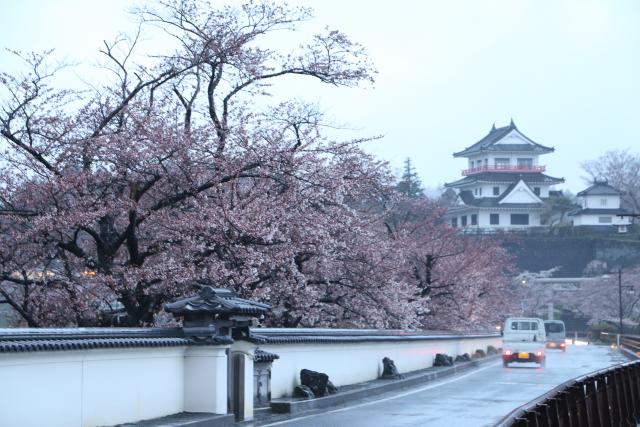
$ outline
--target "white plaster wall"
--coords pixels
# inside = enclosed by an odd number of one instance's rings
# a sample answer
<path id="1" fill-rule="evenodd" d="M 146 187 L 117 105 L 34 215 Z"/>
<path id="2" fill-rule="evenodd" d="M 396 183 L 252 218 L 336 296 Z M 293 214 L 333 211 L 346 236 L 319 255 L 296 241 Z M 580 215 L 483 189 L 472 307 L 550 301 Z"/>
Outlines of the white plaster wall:
<path id="1" fill-rule="evenodd" d="M 115 349 L 72 351 L 41 351 L 30 353 L 0 353 L 0 426 L 38 427 L 43 426 L 91 426 L 110 425 L 158 417 L 184 411 L 184 347 Z"/>
<path id="2" fill-rule="evenodd" d="M 299 373 L 302 368 L 326 373 L 335 386 L 340 386 L 372 380 L 378 378 L 382 372 L 382 358 L 387 357 L 392 358 L 400 372 L 407 372 L 431 367 L 436 353 L 444 353 L 454 357 L 465 352 L 471 354 L 477 349 L 485 350 L 489 344 L 497 348 L 501 345 L 500 337 L 478 339 L 396 342 L 321 344 L 297 344 L 261 345 L 260 349 L 278 354 L 280 358 L 273 362 L 271 384 L 272 398 L 276 398 L 291 395 L 295 386 L 299 384 Z"/>
<path id="3" fill-rule="evenodd" d="M 478 215 L 478 219 L 479 227 L 487 228 L 490 227 L 495 227 L 491 225 L 490 224 L 490 213 L 492 212 L 486 211 L 480 211 Z"/>
<path id="4" fill-rule="evenodd" d="M 184 355 L 184 403 L 183 410 L 189 412 L 206 412 L 222 414 L 227 413 L 227 362 L 226 347 L 210 346 L 194 346 L 186 349 Z"/>
<path id="5" fill-rule="evenodd" d="M 487 210 L 483 210 L 479 212 L 478 221 L 479 227 L 486 228 L 523 228 L 535 226 L 540 226 L 540 212 L 535 211 L 533 212 L 529 212 L 529 225 L 511 225 L 511 213 L 528 213 L 526 212 L 495 211 Z M 499 225 L 490 225 L 490 214 L 497 213 L 499 214 Z"/>
<path id="6" fill-rule="evenodd" d="M 482 187 L 482 192 L 483 196 L 481 197 L 499 197 L 506 188 L 506 186 L 505 185 L 495 184 L 496 185 L 488 184 L 484 184 L 480 187 Z M 498 196 L 493 195 L 493 187 L 499 187 L 500 191 Z"/>
<path id="7" fill-rule="evenodd" d="M 53 427 L 80 426 L 82 418 L 82 398 L 81 394 L 82 380 L 82 364 L 81 360 L 65 357 L 40 357 L 44 353 L 16 353 L 14 354 L 0 354 L 0 426 L 46 426 Z"/>
<path id="8" fill-rule="evenodd" d="M 505 196 L 499 203 L 533 203 L 537 202 L 537 195 L 536 197 L 531 188 L 530 190 L 527 185 L 523 183 L 520 183 Z"/>
<path id="9" fill-rule="evenodd" d="M 539 226 L 541 225 L 540 216 L 540 212 L 531 212 L 529 218 L 530 216 L 530 222 L 529 226 Z"/>
<path id="10" fill-rule="evenodd" d="M 616 195 L 607 196 L 601 195 L 603 196 L 587 196 L 582 198 L 582 202 L 583 207 L 587 208 L 598 209 L 618 209 L 620 206 L 620 197 Z M 606 200 L 606 205 L 603 206 L 601 203 L 602 198 Z"/>
<path id="11" fill-rule="evenodd" d="M 589 214 L 587 215 L 579 215 L 571 217 L 574 226 L 585 225 L 609 226 L 616 225 L 630 225 L 630 219 L 627 217 L 620 218 L 615 215 L 611 214 Z M 612 223 L 599 223 L 599 216 L 612 216 Z"/>

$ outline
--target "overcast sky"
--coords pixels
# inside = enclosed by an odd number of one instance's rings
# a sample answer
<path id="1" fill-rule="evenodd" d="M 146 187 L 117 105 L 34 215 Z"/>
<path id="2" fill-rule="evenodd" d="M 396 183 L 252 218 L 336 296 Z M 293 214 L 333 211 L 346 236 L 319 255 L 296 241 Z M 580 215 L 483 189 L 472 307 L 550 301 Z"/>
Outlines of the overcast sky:
<path id="1" fill-rule="evenodd" d="M 494 122 L 503 127 L 512 117 L 520 130 L 535 141 L 557 149 L 541 159 L 549 175 L 567 179 L 560 187 L 576 192 L 585 187 L 580 162 L 598 157 L 607 150 L 630 148 L 640 152 L 640 1 L 542 0 L 432 0 L 398 1 L 366 0 L 288 1 L 308 5 L 316 10 L 316 18 L 300 35 L 301 41 L 318 28 L 326 26 L 341 30 L 367 48 L 379 72 L 375 86 L 362 89 L 332 89 L 302 80 L 288 80 L 276 87 L 278 91 L 318 102 L 333 120 L 351 129 L 343 132 L 345 138 L 383 134 L 385 138 L 368 146 L 368 150 L 388 161 L 399 175 L 403 159 L 410 156 L 427 188 L 458 179 L 466 161 L 452 158 L 452 154 L 484 137 Z M 103 39 L 109 40 L 132 24 L 126 9 L 136 3 L 126 0 L 0 0 L 0 46 L 28 51 L 55 48 L 58 55 L 80 61 L 94 60 Z M 0 71 L 8 68 L 7 56 L 0 52 Z"/>

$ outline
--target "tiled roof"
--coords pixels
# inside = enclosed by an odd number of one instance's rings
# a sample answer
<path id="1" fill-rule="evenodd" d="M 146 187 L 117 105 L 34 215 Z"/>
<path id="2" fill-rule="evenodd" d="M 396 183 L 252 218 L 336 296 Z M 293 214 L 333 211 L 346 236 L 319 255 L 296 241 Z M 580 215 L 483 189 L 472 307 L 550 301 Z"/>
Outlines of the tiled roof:
<path id="1" fill-rule="evenodd" d="M 615 209 L 601 209 L 588 208 L 584 209 L 580 209 L 569 212 L 567 215 L 571 216 L 582 215 L 590 215 L 588 214 L 597 215 L 606 215 L 604 214 L 613 215 L 621 215 L 628 214 L 631 213 L 621 208 Z"/>
<path id="2" fill-rule="evenodd" d="M 0 329 L 0 353 L 17 352 L 76 350 L 106 348 L 175 347 L 201 344 L 189 338 L 182 337 L 182 328 L 44 328 L 40 329 L 22 328 L 8 329 Z M 232 342 L 227 336 L 212 337 L 210 344 L 228 344 Z"/>
<path id="3" fill-rule="evenodd" d="M 277 359 L 279 359 L 280 356 L 274 353 L 268 352 L 257 348 L 254 353 L 254 362 L 260 363 L 261 362 L 271 362 Z"/>
<path id="4" fill-rule="evenodd" d="M 401 342 L 429 340 L 467 339 L 497 336 L 493 333 L 455 333 L 440 331 L 412 331 L 390 330 L 355 330 L 291 328 L 293 329 L 269 328 L 252 328 L 249 340 L 259 344 L 290 344 L 323 343 L 346 343 L 369 342 L 384 342 L 389 341 Z"/>
<path id="5" fill-rule="evenodd" d="M 106 348 L 126 348 L 149 347 L 165 347 L 186 346 L 190 344 L 190 340 L 183 338 L 108 338 L 98 339 L 49 339 L 27 340 L 0 340 L 0 353 L 15 352 L 49 351 L 64 350 L 76 350 Z"/>
<path id="6" fill-rule="evenodd" d="M 555 150 L 551 147 L 547 147 L 537 143 L 525 136 L 532 144 L 495 144 L 499 141 L 513 130 L 517 130 L 517 128 L 512 120 L 509 126 L 497 128 L 493 127 L 487 135 L 479 141 L 463 150 L 454 154 L 454 157 L 461 157 L 487 151 L 522 151 L 542 153 L 547 153 Z"/>
<path id="7" fill-rule="evenodd" d="M 457 181 L 445 184 L 445 187 L 456 187 L 480 182 L 497 183 L 513 183 L 518 181 L 521 179 L 529 185 L 536 184 L 547 184 L 551 185 L 556 184 L 563 183 L 565 179 L 552 177 L 539 172 L 524 173 L 514 172 L 483 172 L 471 175 L 470 175 Z"/>
<path id="8" fill-rule="evenodd" d="M 231 315 L 236 314 L 258 316 L 265 314 L 269 309 L 269 305 L 256 302 L 240 298 L 235 292 L 229 289 L 219 288 L 215 288 L 209 285 L 204 285 L 201 289 L 198 295 L 174 302 L 165 305 L 165 310 L 177 316 L 184 315 L 188 313 L 194 314 L 198 313 L 219 314 Z"/>
<path id="9" fill-rule="evenodd" d="M 622 194 L 622 192 L 611 186 L 605 181 L 600 182 L 596 181 L 595 183 L 586 189 L 578 193 L 577 192 L 577 196 L 584 196 L 607 195 L 618 195 Z"/>
<path id="10" fill-rule="evenodd" d="M 508 192 L 506 191 L 500 197 L 491 197 L 475 198 L 471 192 L 467 190 L 459 192 L 459 196 L 466 206 L 470 206 L 484 208 L 533 208 L 531 209 L 541 208 L 545 205 L 542 203 L 500 203 L 500 202 Z"/>

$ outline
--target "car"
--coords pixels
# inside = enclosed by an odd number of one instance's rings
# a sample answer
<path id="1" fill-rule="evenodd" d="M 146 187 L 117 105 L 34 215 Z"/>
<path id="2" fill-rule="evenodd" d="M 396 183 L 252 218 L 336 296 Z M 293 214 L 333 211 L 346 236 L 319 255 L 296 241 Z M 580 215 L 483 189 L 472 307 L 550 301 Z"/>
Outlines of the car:
<path id="1" fill-rule="evenodd" d="M 564 322 L 560 320 L 544 320 L 544 325 L 546 333 L 546 348 L 555 349 L 566 350 L 566 341 L 565 343 L 566 334 Z"/>
<path id="2" fill-rule="evenodd" d="M 502 334 L 503 337 L 502 354 L 503 367 L 508 367 L 510 363 L 528 363 L 532 362 L 537 363 L 542 367 L 546 365 L 545 344 L 546 337 L 543 320 L 539 318 L 515 317 L 506 319 Z"/>

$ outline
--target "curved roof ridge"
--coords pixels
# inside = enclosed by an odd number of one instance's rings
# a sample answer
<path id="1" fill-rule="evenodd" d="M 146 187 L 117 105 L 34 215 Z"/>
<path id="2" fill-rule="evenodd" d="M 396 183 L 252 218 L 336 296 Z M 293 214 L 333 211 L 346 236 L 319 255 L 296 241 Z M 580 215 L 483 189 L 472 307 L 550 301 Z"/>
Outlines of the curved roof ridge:
<path id="1" fill-rule="evenodd" d="M 593 184 L 586 189 L 576 194 L 576 196 L 599 195 L 619 195 L 623 194 L 623 192 L 612 186 L 608 184 L 608 181 L 604 180 L 595 180 Z"/>
<path id="2" fill-rule="evenodd" d="M 510 124 L 507 126 L 496 128 L 495 123 L 487 135 L 480 140 L 463 150 L 453 154 L 454 157 L 458 157 L 481 152 L 486 150 L 491 146 L 495 144 L 502 139 L 509 133 L 514 130 L 518 132 L 523 137 L 532 144 L 532 149 L 545 153 L 554 151 L 554 148 L 545 146 L 534 141 L 522 133 L 516 126 L 512 118 Z"/>

